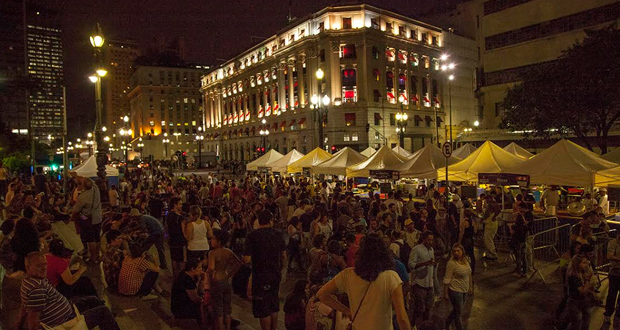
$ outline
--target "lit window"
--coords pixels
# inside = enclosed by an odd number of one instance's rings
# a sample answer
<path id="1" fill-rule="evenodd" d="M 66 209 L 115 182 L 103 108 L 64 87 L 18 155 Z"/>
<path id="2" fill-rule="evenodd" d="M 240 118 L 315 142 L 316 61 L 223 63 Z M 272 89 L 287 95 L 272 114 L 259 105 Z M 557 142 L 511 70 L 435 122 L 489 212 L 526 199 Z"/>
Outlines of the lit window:
<path id="1" fill-rule="evenodd" d="M 352 141 L 358 141 L 359 137 L 358 139 L 358 134 L 357 132 L 353 132 L 352 135 Z"/>
<path id="2" fill-rule="evenodd" d="M 344 142 L 349 142 L 350 140 L 350 136 L 348 132 L 345 132 L 344 135 L 344 139 L 343 137 Z"/>
<path id="3" fill-rule="evenodd" d="M 340 46 L 340 58 L 348 59 L 352 59 L 356 58 L 356 51 L 355 44 L 348 44 L 344 45 L 344 44 Z"/>

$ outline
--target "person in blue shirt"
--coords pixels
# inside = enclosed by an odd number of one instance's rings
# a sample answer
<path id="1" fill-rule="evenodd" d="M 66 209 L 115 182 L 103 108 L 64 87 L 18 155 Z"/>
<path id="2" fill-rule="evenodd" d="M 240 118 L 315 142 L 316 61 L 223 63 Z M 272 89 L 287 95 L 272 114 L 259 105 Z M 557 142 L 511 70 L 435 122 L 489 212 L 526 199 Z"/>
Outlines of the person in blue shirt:
<path id="1" fill-rule="evenodd" d="M 129 217 L 139 217 L 140 219 L 139 223 L 148 231 L 149 236 L 145 243 L 143 247 L 145 251 L 148 251 L 153 244 L 156 247 L 159 259 L 159 264 L 161 269 L 167 269 L 167 267 L 164 249 L 164 235 L 165 231 L 163 225 L 159 220 L 152 216 L 146 214 L 142 214 L 135 208 L 130 211 Z"/>

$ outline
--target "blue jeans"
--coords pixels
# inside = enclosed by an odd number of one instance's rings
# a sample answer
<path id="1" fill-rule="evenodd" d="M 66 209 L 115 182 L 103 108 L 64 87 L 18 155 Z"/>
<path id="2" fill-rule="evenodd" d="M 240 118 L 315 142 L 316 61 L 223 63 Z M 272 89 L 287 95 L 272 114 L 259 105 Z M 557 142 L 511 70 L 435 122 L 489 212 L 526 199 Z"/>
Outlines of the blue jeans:
<path id="1" fill-rule="evenodd" d="M 452 323 L 454 322 L 457 330 L 463 330 L 462 317 L 462 312 L 466 297 L 466 293 L 457 292 L 449 289 L 448 293 L 450 301 L 453 307 L 451 312 L 447 318 L 445 324 L 446 328 L 449 328 Z"/>

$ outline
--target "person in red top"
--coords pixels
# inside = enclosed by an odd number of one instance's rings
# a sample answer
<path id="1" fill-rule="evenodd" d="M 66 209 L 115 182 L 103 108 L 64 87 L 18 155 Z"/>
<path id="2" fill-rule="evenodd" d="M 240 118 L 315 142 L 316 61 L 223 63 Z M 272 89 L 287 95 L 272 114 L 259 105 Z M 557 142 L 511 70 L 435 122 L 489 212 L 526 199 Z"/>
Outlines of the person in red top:
<path id="1" fill-rule="evenodd" d="M 223 194 L 223 190 L 221 186 L 220 185 L 220 181 L 216 182 L 214 188 L 213 186 L 212 195 L 213 199 L 218 200 L 222 198 Z"/>
<path id="2" fill-rule="evenodd" d="M 230 198 L 232 202 L 233 202 L 237 201 L 241 199 L 241 190 L 237 187 L 235 183 L 234 182 L 231 184 L 230 193 Z"/>
<path id="3" fill-rule="evenodd" d="M 68 298 L 74 297 L 97 296 L 97 292 L 91 280 L 87 276 L 82 276 L 87 269 L 82 263 L 74 274 L 69 268 L 71 255 L 73 251 L 66 248 L 62 240 L 58 239 L 53 239 L 49 245 L 49 249 L 50 253 L 45 255 L 47 263 L 47 279 L 62 295 Z"/>
<path id="4" fill-rule="evenodd" d="M 359 248 L 359 244 L 355 235 L 351 234 L 347 234 L 346 238 L 348 249 L 346 253 L 346 261 L 347 267 L 354 267 L 355 265 L 355 261 Z"/>
<path id="5" fill-rule="evenodd" d="M 159 267 L 146 259 L 145 254 L 137 243 L 130 246 L 130 254 L 124 258 L 119 276 L 118 291 L 121 295 L 131 296 L 136 295 L 140 296 L 142 300 L 151 300 L 159 298 L 151 293 L 155 286 L 157 278 L 159 274 Z"/>

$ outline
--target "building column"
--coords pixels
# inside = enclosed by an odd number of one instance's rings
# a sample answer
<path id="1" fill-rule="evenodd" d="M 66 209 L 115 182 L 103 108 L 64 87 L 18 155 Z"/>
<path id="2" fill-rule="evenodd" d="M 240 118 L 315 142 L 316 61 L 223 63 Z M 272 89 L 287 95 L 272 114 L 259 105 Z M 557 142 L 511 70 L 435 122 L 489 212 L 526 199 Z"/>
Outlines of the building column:
<path id="1" fill-rule="evenodd" d="M 294 88 L 293 75 L 293 71 L 295 63 L 295 59 L 288 59 L 287 64 L 288 68 L 287 72 L 288 72 L 287 76 L 288 80 L 287 81 L 289 88 L 288 93 L 289 91 L 289 106 L 291 110 L 295 109 Z"/>
<path id="2" fill-rule="evenodd" d="M 288 106 L 286 103 L 286 75 L 284 74 L 286 70 L 286 62 L 281 60 L 278 64 L 277 74 L 278 76 L 277 82 L 278 88 L 278 103 L 280 106 L 283 113 L 287 110 Z"/>
<path id="3" fill-rule="evenodd" d="M 298 83 L 298 92 L 299 98 L 298 96 L 300 107 L 303 107 L 306 103 L 304 92 L 305 84 L 304 78 L 303 67 L 305 63 L 305 55 L 300 55 L 298 61 L 297 61 Z"/>

